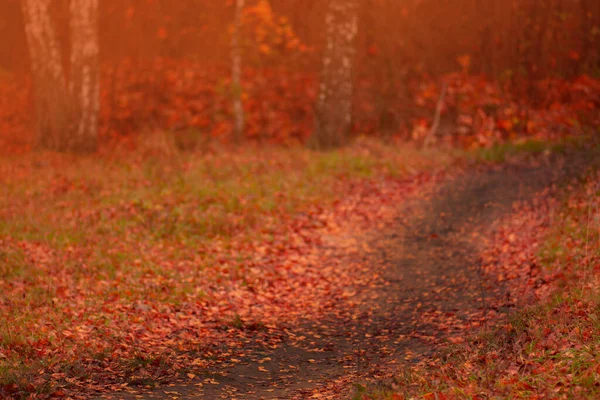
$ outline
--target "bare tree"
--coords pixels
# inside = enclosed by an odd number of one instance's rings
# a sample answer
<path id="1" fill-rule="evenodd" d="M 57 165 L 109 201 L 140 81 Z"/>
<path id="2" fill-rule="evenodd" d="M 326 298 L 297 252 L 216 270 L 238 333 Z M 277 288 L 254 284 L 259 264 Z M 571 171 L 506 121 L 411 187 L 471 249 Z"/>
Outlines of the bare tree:
<path id="1" fill-rule="evenodd" d="M 315 128 L 309 144 L 315 148 L 324 149 L 342 146 L 346 143 L 351 126 L 352 117 L 353 74 L 355 54 L 355 40 L 358 28 L 358 0 L 330 0 L 326 18 L 326 45 L 323 56 L 321 78 L 315 116 Z"/>
<path id="2" fill-rule="evenodd" d="M 234 134 L 236 142 L 238 142 L 242 139 L 245 125 L 242 98 L 241 68 L 242 60 L 242 49 L 240 37 L 241 33 L 242 14 L 244 6 L 245 0 L 236 0 L 235 7 L 235 13 L 232 37 L 232 80 L 233 102 L 234 124 Z"/>
<path id="3" fill-rule="evenodd" d="M 36 125 L 36 144 L 41 147 L 62 151 L 94 151 L 97 144 L 97 123 L 99 108 L 98 33 L 98 0 L 70 0 L 70 24 L 71 40 L 70 71 L 68 80 L 63 65 L 62 51 L 52 23 L 49 11 L 51 0 L 22 0 L 22 7 L 35 87 Z"/>

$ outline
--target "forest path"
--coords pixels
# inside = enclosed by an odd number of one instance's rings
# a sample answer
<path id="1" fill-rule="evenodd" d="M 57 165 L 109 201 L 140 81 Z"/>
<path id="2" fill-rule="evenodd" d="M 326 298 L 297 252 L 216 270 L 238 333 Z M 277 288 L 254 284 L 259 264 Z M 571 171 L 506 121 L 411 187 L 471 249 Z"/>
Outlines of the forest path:
<path id="1" fill-rule="evenodd" d="M 535 194 L 553 183 L 583 172 L 586 164 L 578 154 L 570 157 L 552 157 L 532 166 L 510 166 L 473 170 L 443 184 L 428 196 L 414 196 L 401 205 L 398 219 L 389 224 L 390 228 L 367 239 L 371 250 L 347 262 L 366 264 L 381 278 L 375 286 L 358 287 L 354 300 L 359 304 L 358 310 L 332 310 L 331 316 L 315 321 L 308 316 L 305 322 L 290 329 L 280 346 L 272 348 L 259 338 L 249 344 L 251 355 L 234 366 L 211 375 L 211 383 L 205 380 L 195 385 L 171 387 L 149 398 L 252 399 L 348 398 L 352 390 L 351 383 L 375 379 L 386 375 L 396 363 L 414 361 L 431 354 L 437 344 L 448 341 L 459 341 L 465 333 L 482 325 L 487 313 L 506 312 L 513 304 L 487 311 L 489 296 L 496 296 L 496 304 L 502 304 L 505 289 L 488 291 L 479 270 L 478 256 L 482 248 L 482 239 L 494 230 L 494 221 L 511 212 L 514 202 L 531 200 Z"/>

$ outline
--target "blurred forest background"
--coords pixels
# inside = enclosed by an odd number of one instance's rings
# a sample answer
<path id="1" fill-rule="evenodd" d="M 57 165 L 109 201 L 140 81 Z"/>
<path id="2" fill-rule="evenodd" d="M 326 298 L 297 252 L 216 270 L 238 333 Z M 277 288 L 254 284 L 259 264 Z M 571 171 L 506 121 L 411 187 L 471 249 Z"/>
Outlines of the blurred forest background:
<path id="1" fill-rule="evenodd" d="M 554 176 L 575 174 L 597 160 L 600 119 L 600 0 L 0 0 L 0 322 L 0 398 L 61 398 L 150 389 L 184 380 L 199 389 L 232 365 L 248 366 L 247 389 L 272 388 L 272 383 L 293 381 L 304 389 L 317 384 L 310 374 L 381 377 L 376 363 L 426 360 L 419 353 L 447 337 L 462 340 L 484 325 L 487 340 L 475 340 L 458 366 L 410 376 L 427 385 L 422 397 L 432 398 L 431 375 L 454 396 L 494 397 L 492 383 L 509 398 L 566 397 L 599 391 L 598 273 L 600 254 L 595 253 L 600 175 L 595 173 L 569 189 L 569 210 L 563 212 L 552 198 Z M 498 335 L 488 335 L 488 322 L 520 306 L 520 290 L 497 292 L 515 278 L 537 292 L 569 278 L 573 294 L 549 304 L 541 319 L 528 311 Z M 532 204 L 507 220 L 513 201 L 532 198 Z M 558 225 L 547 245 L 536 247 L 550 224 Z M 299 350 L 279 352 L 288 340 Z M 591 301 L 580 301 L 589 281 Z"/>
<path id="2" fill-rule="evenodd" d="M 598 121 L 600 54 L 600 2 L 593 0 L 363 0 L 358 3 L 352 115 L 352 133 L 422 141 L 429 134 L 436 106 L 445 90 L 437 135 L 445 141 L 466 146 L 481 146 L 522 135 L 547 137 L 567 133 Z M 100 109 L 98 138 L 101 147 L 120 142 L 135 146 L 143 136 L 162 131 L 180 149 L 192 149 L 211 137 L 229 142 L 234 132 L 232 69 L 232 35 L 236 9 L 232 0 L 104 0 L 99 2 Z M 306 142 L 315 126 L 314 112 L 326 38 L 326 0 L 246 0 L 240 15 L 241 81 L 240 95 L 245 113 L 244 138 L 285 144 Z M 3 0 L 0 4 L 0 142 L 3 151 L 28 151 L 34 144 L 32 79 L 21 1 Z M 70 48 L 69 1 L 52 1 L 49 10 L 61 48 Z M 65 50 L 62 57 L 66 66 L 69 57 Z"/>

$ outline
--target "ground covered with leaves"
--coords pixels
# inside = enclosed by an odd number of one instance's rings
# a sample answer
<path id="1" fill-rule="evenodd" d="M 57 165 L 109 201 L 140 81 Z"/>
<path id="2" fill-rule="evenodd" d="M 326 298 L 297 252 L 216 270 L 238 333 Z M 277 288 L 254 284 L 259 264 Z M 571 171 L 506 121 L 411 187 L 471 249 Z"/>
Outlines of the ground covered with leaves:
<path id="1" fill-rule="evenodd" d="M 298 148 L 254 148 L 239 152 L 207 147 L 200 153 L 172 153 L 159 144 L 148 151 L 90 158 L 45 154 L 3 158 L 0 162 L 2 186 L 0 229 L 0 318 L 5 322 L 0 328 L 0 392 L 3 397 L 88 395 L 94 392 L 149 389 L 166 382 L 203 380 L 214 365 L 239 363 L 249 338 L 276 347 L 287 326 L 308 315 L 316 317 L 338 306 L 351 296 L 349 289 L 361 275 L 332 261 L 329 253 L 318 250 L 323 238 L 336 234 L 351 222 L 380 220 L 405 196 L 431 179 L 430 172 L 454 161 L 453 157 L 437 152 L 410 151 L 361 140 L 349 149 L 331 153 L 314 153 Z M 349 238 L 346 249 L 360 246 Z"/>
<path id="2" fill-rule="evenodd" d="M 195 132 L 166 124 L 175 132 L 151 131 L 89 157 L 27 152 L 27 145 L 0 157 L 0 318 L 7 323 L 0 326 L 0 395 L 4 397 L 88 397 L 93 393 L 117 392 L 121 396 L 152 392 L 155 397 L 200 396 L 232 398 L 337 397 L 354 381 L 371 384 L 394 373 L 396 364 L 417 363 L 393 384 L 358 396 L 468 396 L 497 394 L 512 397 L 552 392 L 567 395 L 596 390 L 597 376 L 588 372 L 595 364 L 594 249 L 596 212 L 589 204 L 596 176 L 589 174 L 588 197 L 572 195 L 560 209 L 558 175 L 581 174 L 587 167 L 563 145 L 546 144 L 549 139 L 590 131 L 597 118 L 595 82 L 583 78 L 549 95 L 547 106 L 529 113 L 484 80 L 460 75 L 448 76 L 448 107 L 456 109 L 464 146 L 486 146 L 474 158 L 448 150 L 414 150 L 410 144 L 393 145 L 360 139 L 347 149 L 323 154 L 301 148 L 250 144 L 244 150 L 225 148 Z M 436 85 L 424 83 L 415 90 L 416 101 L 432 106 L 440 95 Z M 127 125 L 131 101 L 120 100 L 110 118 L 123 117 L 122 131 L 141 129 Z M 207 106 L 198 106 L 208 114 L 196 129 L 212 120 L 210 130 L 219 138 L 219 119 L 210 119 Z M 465 345 L 465 351 L 454 348 L 443 359 L 433 351 L 450 343 Z M 427 132 L 425 120 L 415 124 L 412 135 L 418 142 Z M 571 384 L 552 375 L 557 364 L 567 369 Z M 466 340 L 467 335 L 483 328 L 490 334 L 488 339 Z M 588 207 L 585 242 L 581 235 L 583 217 L 573 210 Z M 542 299 L 542 305 L 515 311 Z M 563 92 L 572 93 L 569 101 L 560 100 Z M 169 110 L 163 103 L 153 105 L 158 110 Z M 495 332 L 492 324 L 507 324 Z"/>
<path id="3" fill-rule="evenodd" d="M 598 174 L 588 172 L 584 181 L 573 181 L 599 159 L 575 142 L 558 145 L 529 142 L 479 151 L 476 157 L 398 147 L 361 139 L 345 150 L 328 153 L 268 147 L 233 150 L 210 144 L 200 153 L 180 153 L 160 136 L 135 152 L 87 157 L 44 154 L 3 158 L 0 163 L 3 188 L 0 229 L 0 315 L 6 323 L 0 329 L 0 393 L 4 397 L 88 397 L 93 394 L 163 398 L 337 398 L 351 395 L 352 383 L 359 382 L 358 398 L 506 396 L 510 397 L 595 395 L 597 387 L 595 292 L 598 239 Z M 469 339 L 483 328 L 485 335 Z"/>
<path id="4" fill-rule="evenodd" d="M 598 290 L 600 263 L 600 204 L 600 179 L 596 150 L 590 148 L 583 157 L 597 158 L 582 173 L 541 190 L 532 200 L 517 203 L 513 212 L 498 220 L 492 234 L 485 241 L 478 262 L 482 274 L 481 289 L 490 322 L 481 332 L 464 332 L 463 343 L 443 346 L 431 357 L 400 368 L 392 380 L 366 387 L 360 385 L 356 397 L 366 399 L 443 398 L 597 398 L 600 393 L 600 363 L 599 354 L 600 322 Z M 553 165 L 558 170 L 567 170 L 572 167 L 573 159 Z"/>

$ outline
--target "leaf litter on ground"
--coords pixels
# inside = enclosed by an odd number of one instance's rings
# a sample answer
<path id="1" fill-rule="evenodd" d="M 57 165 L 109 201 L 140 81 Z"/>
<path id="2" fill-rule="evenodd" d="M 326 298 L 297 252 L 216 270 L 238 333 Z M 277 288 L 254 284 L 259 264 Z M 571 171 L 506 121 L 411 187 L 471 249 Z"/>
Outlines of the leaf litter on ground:
<path id="1" fill-rule="evenodd" d="M 3 267 L 0 271 L 0 317 L 7 323 L 0 327 L 0 380 L 3 395 L 86 396 L 93 392 L 137 390 L 179 380 L 187 381 L 209 373 L 212 367 L 241 360 L 250 337 L 276 347 L 287 327 L 300 318 L 317 318 L 322 313 L 347 303 L 354 283 L 367 284 L 370 274 L 342 265 L 326 247 L 330 238 L 347 251 L 361 251 L 351 239 L 344 243 L 343 232 L 360 225 L 370 226 L 385 218 L 402 198 L 432 178 L 429 171 L 453 160 L 434 151 L 412 153 L 366 141 L 348 150 L 322 155 L 299 149 L 257 149 L 253 151 L 194 154 L 179 158 L 130 156 L 126 161 L 80 158 L 50 154 L 1 160 L 2 183 L 6 190 L 1 202 L 0 249 Z"/>

